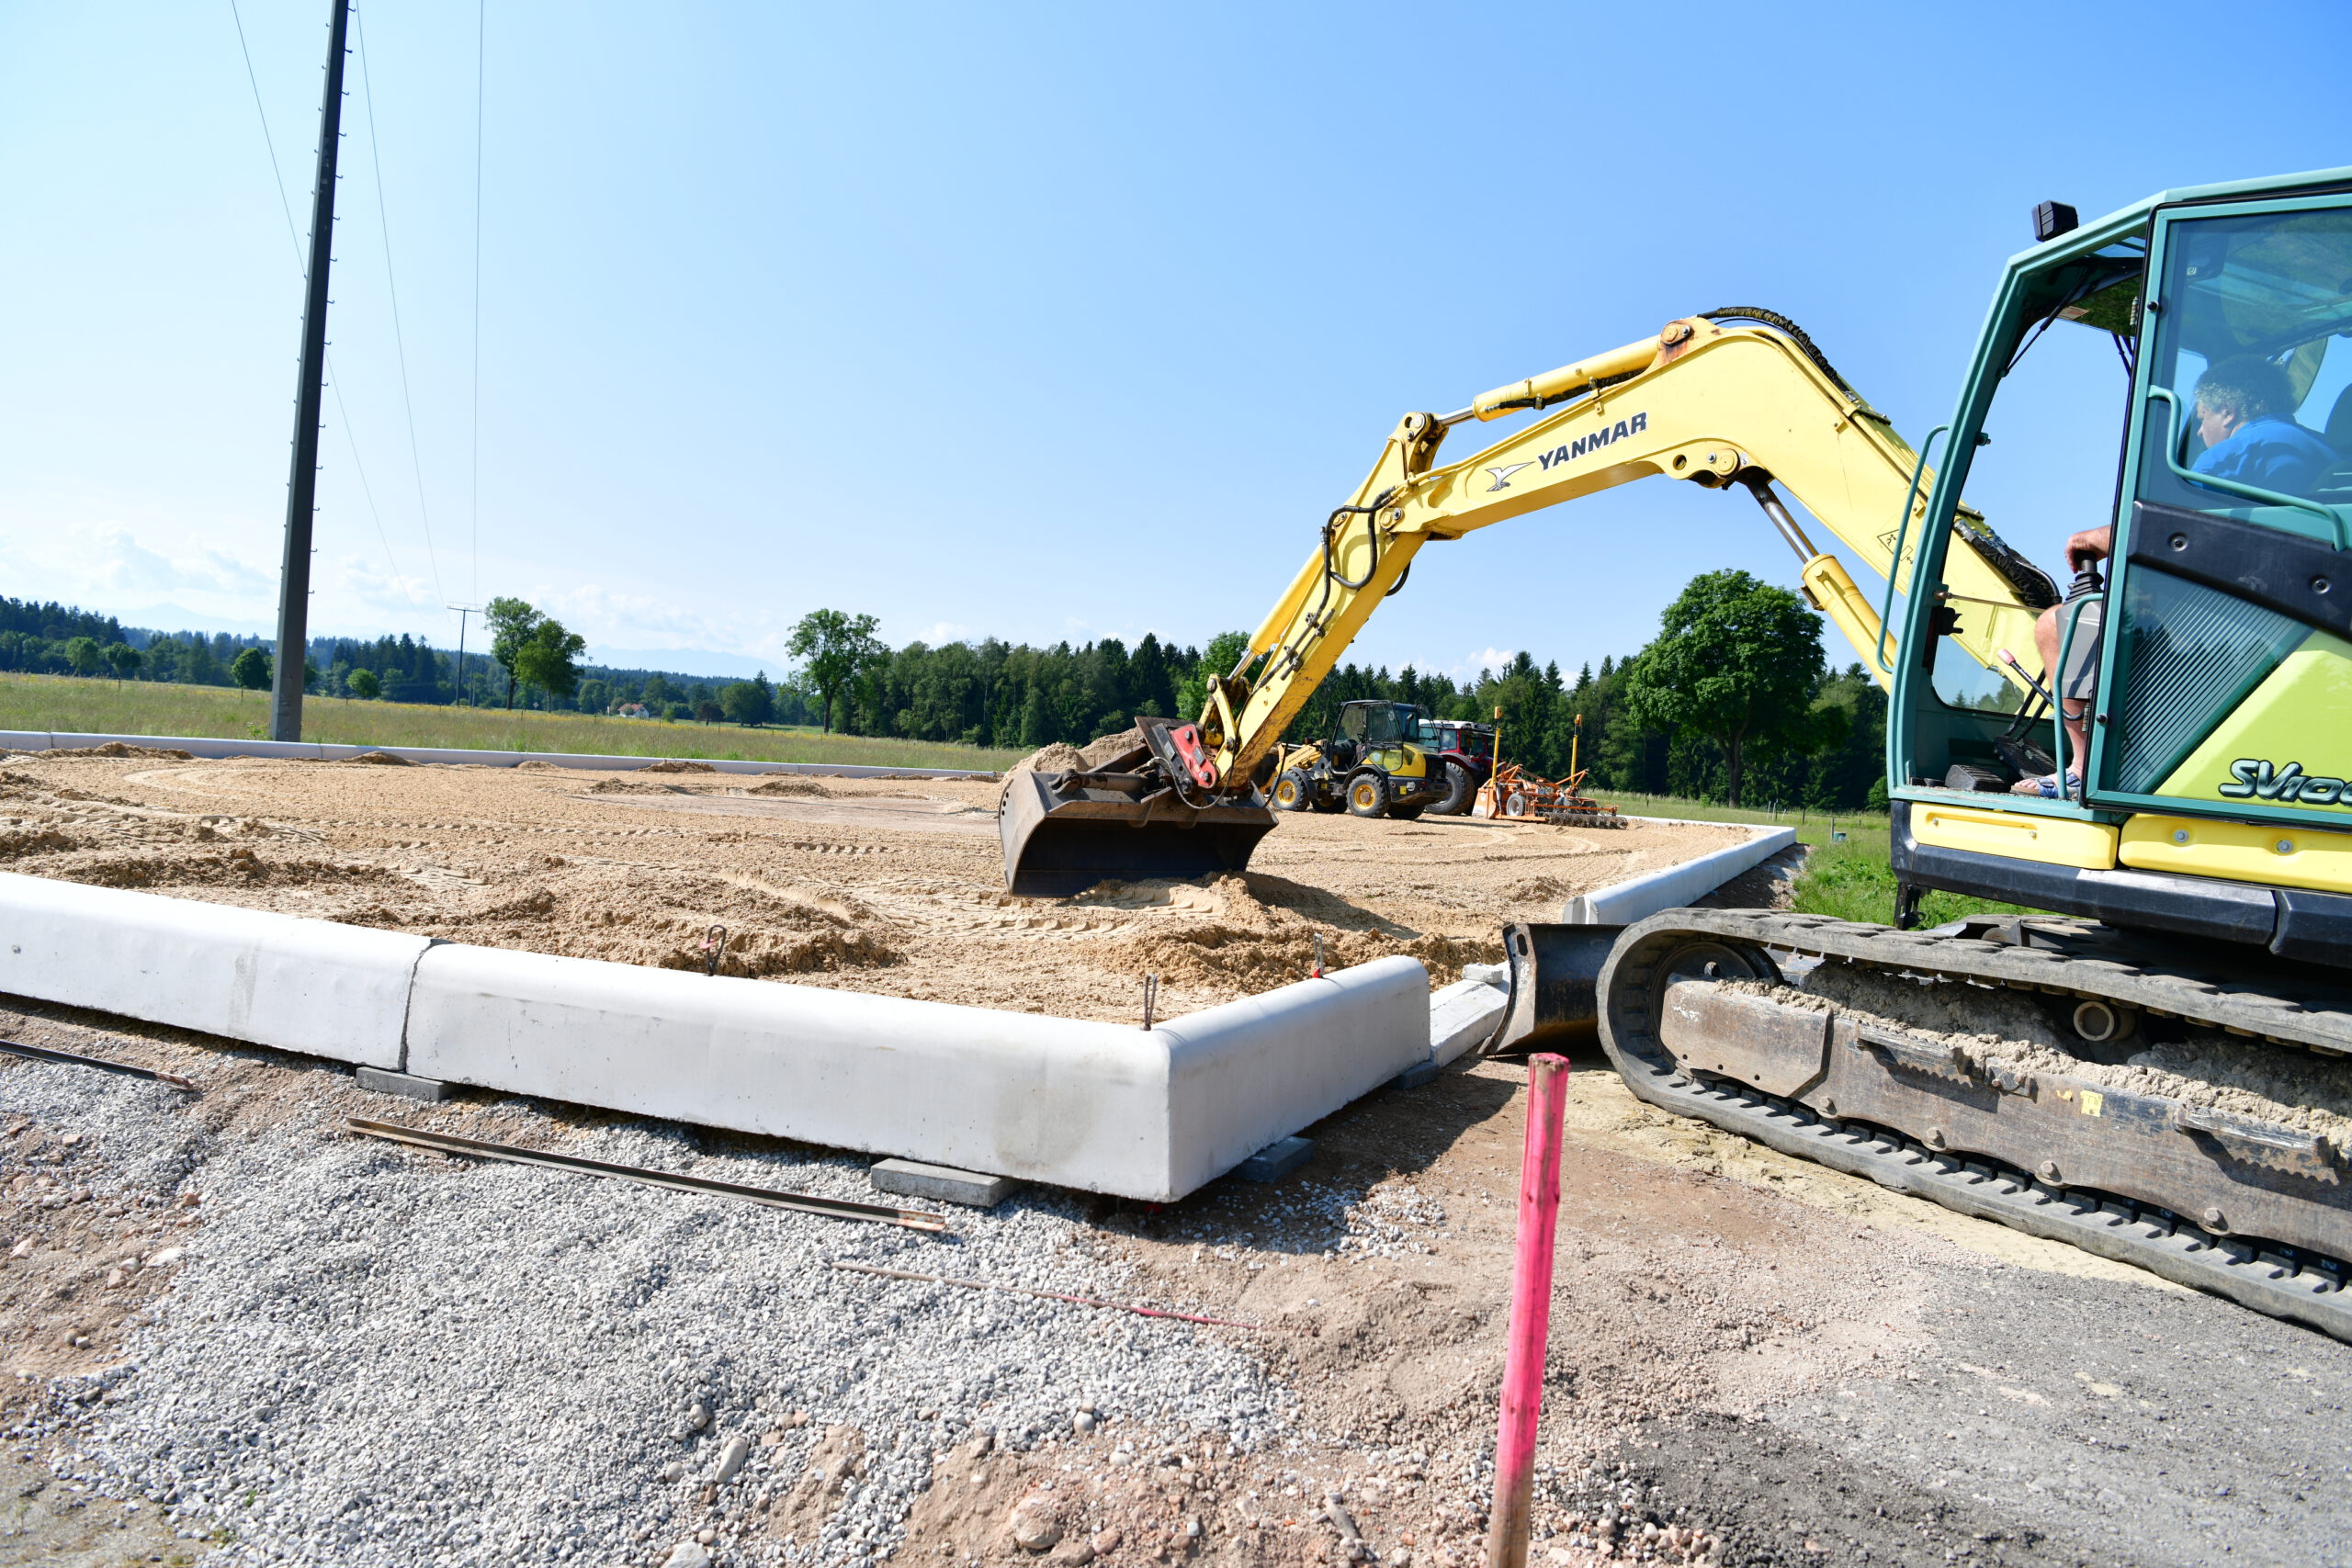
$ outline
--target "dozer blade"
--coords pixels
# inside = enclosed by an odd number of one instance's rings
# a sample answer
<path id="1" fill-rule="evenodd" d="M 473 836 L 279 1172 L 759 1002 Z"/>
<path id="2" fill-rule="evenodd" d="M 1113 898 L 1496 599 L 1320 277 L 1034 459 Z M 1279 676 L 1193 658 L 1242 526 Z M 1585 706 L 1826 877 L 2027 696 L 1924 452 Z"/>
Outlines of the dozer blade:
<path id="1" fill-rule="evenodd" d="M 1480 1053 L 1488 1057 L 1543 1050 L 1564 1052 L 1591 1048 L 1599 1043 L 1598 979 L 1623 926 L 1517 923 L 1505 928 L 1503 937 L 1510 975 L 1509 1001 L 1502 1021 Z"/>
<path id="2" fill-rule="evenodd" d="M 1196 808 L 1184 805 L 1152 773 L 1030 773 L 1012 777 L 999 818 L 1007 889 L 1018 896 L 1067 897 L 1105 879 L 1193 878 L 1242 871 L 1261 837 L 1275 826 L 1276 818 L 1253 795 L 1239 803 Z"/>

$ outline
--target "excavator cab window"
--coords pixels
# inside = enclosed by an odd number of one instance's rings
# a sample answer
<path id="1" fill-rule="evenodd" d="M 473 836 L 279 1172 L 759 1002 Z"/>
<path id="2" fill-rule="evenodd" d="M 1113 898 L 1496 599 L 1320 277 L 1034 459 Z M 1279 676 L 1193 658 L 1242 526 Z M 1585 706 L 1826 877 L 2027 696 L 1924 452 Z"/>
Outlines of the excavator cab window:
<path id="1" fill-rule="evenodd" d="M 2161 286 L 2136 416 L 2136 446 L 2119 573 L 2110 584 L 2113 691 L 2103 695 L 2097 785 L 2111 800 L 2192 808 L 2325 809 L 2330 826 L 2341 826 L 2352 747 L 2329 693 L 2352 678 L 2352 575 L 2341 566 L 2352 539 L 2352 199 L 2336 197 L 2170 214 L 2160 228 Z"/>

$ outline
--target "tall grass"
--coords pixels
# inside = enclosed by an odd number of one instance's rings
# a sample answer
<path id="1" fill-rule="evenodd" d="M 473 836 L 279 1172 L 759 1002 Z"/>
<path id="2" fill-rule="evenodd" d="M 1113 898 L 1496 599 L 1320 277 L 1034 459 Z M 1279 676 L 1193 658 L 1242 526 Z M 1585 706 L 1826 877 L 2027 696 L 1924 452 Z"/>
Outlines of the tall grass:
<path id="1" fill-rule="evenodd" d="M 304 702 L 303 739 L 323 743 L 985 770 L 1001 770 L 1025 754 L 1018 750 L 869 737 L 827 736 L 808 728 L 762 728 L 618 718 L 605 716 L 468 708 L 313 696 Z M 267 737 L 268 694 L 225 688 L 13 673 L 0 679 L 0 729 L 243 739 Z"/>
<path id="2" fill-rule="evenodd" d="M 1833 813 L 1803 808 L 1735 807 L 1700 801 L 1628 792 L 1606 794 L 1605 798 L 1631 815 L 1677 817 L 1696 820 L 1765 824 L 1791 827 L 1808 852 L 1804 867 L 1792 887 L 1792 905 L 1796 910 L 1861 922 L 1892 925 L 1894 912 L 1895 881 L 1891 867 L 1891 830 L 1886 814 L 1862 811 Z M 1922 898 L 1921 923 L 1933 926 L 1977 913 L 2023 913 L 2018 907 L 1935 890 Z"/>

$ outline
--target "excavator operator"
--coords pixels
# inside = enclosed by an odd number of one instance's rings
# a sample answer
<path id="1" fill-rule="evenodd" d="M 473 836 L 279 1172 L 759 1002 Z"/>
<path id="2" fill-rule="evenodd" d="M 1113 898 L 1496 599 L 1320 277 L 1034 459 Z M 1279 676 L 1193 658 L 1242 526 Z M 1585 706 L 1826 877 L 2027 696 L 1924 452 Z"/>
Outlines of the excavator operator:
<path id="1" fill-rule="evenodd" d="M 2308 495 L 2339 459 L 2326 440 L 2295 421 L 2292 389 L 2283 370 L 2256 355 L 2225 359 L 2200 375 L 2194 390 L 2196 425 L 2205 448 L 2190 465 L 2192 471 L 2239 480 L 2283 494 Z M 2104 605 L 2096 600 L 2078 612 L 2058 684 L 2069 745 L 2068 762 L 2086 756 L 2085 715 L 2096 683 Z M 2069 571 L 2078 575 L 2112 554 L 2113 528 L 2111 525 L 2075 533 L 2068 539 L 2064 555 Z M 2060 659 L 2064 604 L 2044 611 L 2035 624 L 2035 638 L 2047 679 Z M 2056 774 L 2023 778 L 2012 786 L 2012 794 L 2054 799 L 2077 795 L 2082 785 L 2076 769 L 2066 766 L 2063 788 Z"/>

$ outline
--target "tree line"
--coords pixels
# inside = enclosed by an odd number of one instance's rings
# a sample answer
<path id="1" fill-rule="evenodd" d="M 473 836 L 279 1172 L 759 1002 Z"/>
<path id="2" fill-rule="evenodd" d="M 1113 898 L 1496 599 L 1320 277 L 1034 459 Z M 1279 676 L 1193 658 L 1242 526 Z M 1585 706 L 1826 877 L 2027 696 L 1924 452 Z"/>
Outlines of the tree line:
<path id="1" fill-rule="evenodd" d="M 1633 656 L 1585 666 L 1572 678 L 1522 650 L 1503 667 L 1459 682 L 1448 675 L 1344 663 L 1324 681 L 1289 728 L 1292 742 L 1329 736 L 1341 703 L 1366 698 L 1419 704 L 1439 718 L 1499 723 L 1504 758 L 1550 778 L 1589 770 L 1588 788 L 1844 808 L 1883 807 L 1884 694 L 1859 663 L 1833 671 L 1823 651 L 1820 617 L 1793 594 L 1736 570 L 1701 574 L 1662 615 L 1659 636 Z M 1117 637 L 1037 649 L 994 639 L 888 649 L 871 639 L 872 619 L 820 612 L 853 648 L 820 689 L 808 673 L 775 690 L 778 714 L 815 711 L 849 733 L 1033 749 L 1056 740 L 1078 745 L 1148 714 L 1194 717 L 1204 705 L 1207 675 L 1231 671 L 1248 643 L 1244 633 L 1221 633 L 1202 649 L 1146 636 L 1131 650 Z"/>
<path id="2" fill-rule="evenodd" d="M 620 713 L 680 722 L 809 725 L 854 734 L 1030 750 L 1056 741 L 1078 744 L 1126 727 L 1139 715 L 1196 716 L 1212 674 L 1231 671 L 1247 644 L 1243 633 L 1224 632 L 1199 648 L 1146 635 L 1131 648 L 1116 637 L 1037 647 L 992 638 L 888 648 L 871 615 L 819 609 L 798 622 L 787 644 L 791 673 L 737 682 L 582 664 L 582 639 L 519 598 L 492 601 L 483 650 L 469 652 L 461 677 L 453 652 L 408 637 L 311 641 L 309 689 L 335 697 Z M 1371 697 L 1421 705 L 1440 718 L 1499 723 L 1504 758 L 1550 778 L 1586 769 L 1589 789 L 1855 808 L 1883 804 L 1884 696 L 1859 664 L 1836 671 L 1823 657 L 1819 617 L 1788 592 L 1735 571 L 1701 574 L 1662 615 L 1658 637 L 1629 658 L 1605 658 L 1569 675 L 1525 652 L 1471 679 L 1346 662 L 1323 682 L 1290 728 L 1291 741 L 1329 736 L 1340 703 Z M 269 650 L 258 638 L 144 633 L 80 611 L 0 598 L 0 669 L 51 669 L 88 675 L 267 687 Z"/>

